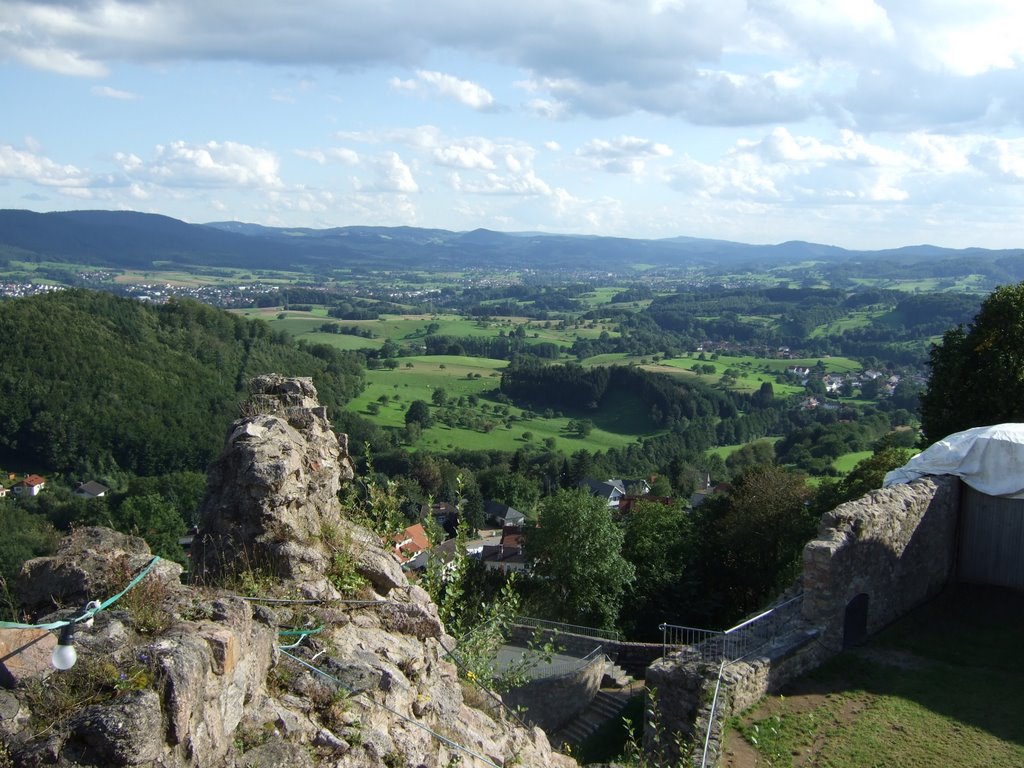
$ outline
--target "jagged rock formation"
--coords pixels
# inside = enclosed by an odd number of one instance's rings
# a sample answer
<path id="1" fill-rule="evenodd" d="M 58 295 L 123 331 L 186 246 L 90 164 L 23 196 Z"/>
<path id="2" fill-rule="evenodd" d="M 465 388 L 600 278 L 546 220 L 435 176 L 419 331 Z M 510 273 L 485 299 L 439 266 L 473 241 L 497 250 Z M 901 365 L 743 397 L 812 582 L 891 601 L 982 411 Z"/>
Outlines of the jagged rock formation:
<path id="1" fill-rule="evenodd" d="M 195 560 L 199 584 L 182 588 L 175 566 L 156 568 L 133 590 L 78 634 L 79 665 L 0 696 L 0 736 L 13 763 L 20 766 L 145 766 L 149 768 L 324 766 L 339 768 L 410 766 L 573 766 L 573 760 L 553 752 L 542 730 L 527 730 L 464 688 L 443 647 L 452 645 L 426 592 L 410 583 L 375 535 L 346 519 L 336 496 L 342 480 L 352 477 L 352 463 L 332 432 L 310 381 L 271 376 L 254 381 L 254 413 L 233 425 L 223 454 L 212 469 Z M 26 565 L 25 596 L 37 607 L 59 594 L 72 604 L 117 593 L 149 555 L 145 542 L 101 529 L 75 530 L 55 556 Z M 297 635 L 279 636 L 282 627 L 312 631 L 295 644 Z M 72 574 L 73 588 L 59 587 L 62 577 Z M 254 594 L 238 596 L 240 586 Z"/>
<path id="2" fill-rule="evenodd" d="M 311 597 L 339 597 L 325 577 L 332 555 L 323 544 L 324 526 L 342 526 L 338 495 L 342 483 L 355 477 L 346 442 L 340 443 L 327 422 L 326 409 L 318 404 L 312 380 L 269 375 L 255 378 L 250 386 L 251 396 L 246 407 L 254 414 L 232 425 L 223 453 L 210 469 L 207 495 L 201 511 L 201 527 L 192 547 L 196 573 L 204 580 L 220 580 L 247 570 L 256 570 L 296 582 Z"/>

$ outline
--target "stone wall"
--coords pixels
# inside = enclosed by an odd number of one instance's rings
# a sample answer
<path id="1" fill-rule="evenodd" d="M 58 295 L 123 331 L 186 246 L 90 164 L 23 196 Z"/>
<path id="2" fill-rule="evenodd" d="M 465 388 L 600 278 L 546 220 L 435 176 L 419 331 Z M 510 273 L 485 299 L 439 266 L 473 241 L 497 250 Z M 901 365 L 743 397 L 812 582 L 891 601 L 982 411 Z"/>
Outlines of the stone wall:
<path id="1" fill-rule="evenodd" d="M 503 700 L 509 707 L 525 709 L 527 721 L 541 728 L 548 733 L 554 733 L 572 720 L 587 708 L 598 692 L 605 669 L 605 656 L 599 653 L 590 662 L 568 674 L 535 679 L 504 694 Z"/>
<path id="2" fill-rule="evenodd" d="M 659 743 L 672 761 L 678 759 L 683 745 L 693 744 L 692 765 L 718 765 L 723 724 L 731 717 L 823 663 L 849 641 L 874 633 L 938 593 L 954 576 L 961 481 L 954 477 L 931 477 L 873 492 L 823 515 L 818 537 L 807 544 L 803 554 L 804 571 L 793 591 L 803 588 L 802 610 L 775 641 L 744 660 L 723 666 L 717 704 L 712 715 L 712 702 L 719 676 L 719 664 L 705 662 L 690 649 L 653 663 L 646 672 L 647 686 L 656 692 L 644 733 L 649 749 Z M 703 763 L 704 742 L 712 716 L 707 762 Z"/>
<path id="3" fill-rule="evenodd" d="M 846 609 L 857 596 L 866 595 L 866 634 L 873 634 L 939 592 L 953 576 L 955 570 L 956 534 L 960 496 L 960 481 L 954 476 L 928 478 L 875 491 L 858 500 L 841 505 L 822 517 L 818 537 L 806 545 L 803 556 L 804 619 L 822 629 L 822 641 L 835 649 L 842 648 L 844 635 L 852 630 L 846 621 Z"/>

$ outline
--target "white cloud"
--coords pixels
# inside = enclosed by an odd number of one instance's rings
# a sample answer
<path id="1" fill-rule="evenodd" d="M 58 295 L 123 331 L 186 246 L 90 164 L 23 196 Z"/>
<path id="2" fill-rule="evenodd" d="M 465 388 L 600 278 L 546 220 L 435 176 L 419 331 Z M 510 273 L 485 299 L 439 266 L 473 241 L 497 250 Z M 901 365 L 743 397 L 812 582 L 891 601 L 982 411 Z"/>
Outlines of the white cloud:
<path id="1" fill-rule="evenodd" d="M 279 163 L 275 154 L 269 151 L 230 141 L 222 142 L 211 141 L 204 144 L 192 145 L 181 140 L 165 145 L 158 145 L 151 160 L 145 161 L 134 155 L 117 154 L 114 158 L 129 177 L 168 187 L 248 187 L 272 189 L 282 187 L 282 182 L 278 175 Z"/>
<path id="2" fill-rule="evenodd" d="M 565 101 L 550 99 L 537 98 L 529 100 L 524 104 L 524 108 L 528 111 L 540 117 L 551 120 L 560 120 L 568 117 L 571 111 L 569 104 Z"/>
<path id="3" fill-rule="evenodd" d="M 433 153 L 434 160 L 440 165 L 468 169 L 475 169 L 492 170 L 496 167 L 490 155 L 494 147 L 486 147 L 480 148 L 455 144 L 436 148 Z"/>
<path id="4" fill-rule="evenodd" d="M 93 95 L 116 100 L 136 100 L 140 98 L 138 94 L 127 91 L 115 89 L 107 86 L 96 86 L 91 89 Z"/>
<path id="5" fill-rule="evenodd" d="M 402 80 L 398 78 L 392 78 L 389 83 L 393 89 L 407 91 L 416 91 L 424 88 L 456 101 L 475 110 L 482 111 L 487 111 L 495 108 L 495 99 L 487 89 L 471 81 L 461 79 L 451 75 L 435 71 L 417 70 L 416 74 L 417 80 Z"/>
<path id="6" fill-rule="evenodd" d="M 13 146 L 0 144 L 0 179 L 21 180 L 48 187 L 59 187 L 62 191 L 72 188 L 86 188 L 91 182 L 86 174 L 74 165 L 58 163 L 45 156 L 34 142 L 30 142 L 29 149 L 19 149 Z"/>
<path id="7" fill-rule="evenodd" d="M 1024 139 L 1009 140 L 991 139 L 984 139 L 970 154 L 969 159 L 973 166 L 993 179 L 1002 182 L 1017 184 L 1024 183 Z"/>
<path id="8" fill-rule="evenodd" d="M 419 192 L 419 187 L 412 174 L 412 170 L 401 158 L 396 152 L 388 152 L 376 161 L 376 166 L 378 177 L 375 187 L 379 191 L 396 192 L 405 194 Z"/>
<path id="9" fill-rule="evenodd" d="M 673 154 L 672 150 L 665 144 L 633 136 L 623 135 L 610 140 L 594 139 L 586 143 L 576 150 L 575 155 L 587 161 L 591 166 L 610 173 L 623 173 L 637 175 L 645 171 L 648 160 L 669 157 Z"/>
<path id="10" fill-rule="evenodd" d="M 72 51 L 44 48 L 34 48 L 22 49 L 12 46 L 12 53 L 14 57 L 32 68 L 53 72 L 64 75 L 87 77 L 104 77 L 110 72 L 106 66 L 98 62 L 84 59 Z"/>
<path id="11" fill-rule="evenodd" d="M 495 173 L 490 173 L 467 181 L 462 179 L 456 173 L 452 175 L 453 188 L 460 192 L 487 195 L 538 196 L 548 196 L 552 194 L 552 188 L 531 170 L 523 173 L 515 173 L 503 175 Z"/>
<path id="12" fill-rule="evenodd" d="M 1014 0 L 901 0 L 657 0 L 646 5 L 608 0 L 525 0 L 508 7 L 454 0 L 402 4 L 400 24 L 392 4 L 334 0 L 284 4 L 268 0 L 168 3 L 157 0 L 106 0 L 61 4 L 40 0 L 10 0 L 0 6 L 0 56 L 61 74 L 104 76 L 112 62 L 245 61 L 271 65 L 326 66 L 351 72 L 379 65 L 400 66 L 413 75 L 391 78 L 394 89 L 432 92 L 478 110 L 496 109 L 495 96 L 479 83 L 425 67 L 435 50 L 487 58 L 525 73 L 529 97 L 524 108 L 555 120 L 581 114 L 599 117 L 645 112 L 682 117 L 698 126 L 775 124 L 821 115 L 848 127 L 963 125 L 970 121 L 1021 122 L 1020 109 L 996 110 L 998 104 L 1016 104 L 1024 79 L 1024 6 Z"/>
<path id="13" fill-rule="evenodd" d="M 326 165 L 328 161 L 333 160 L 349 166 L 359 165 L 361 161 L 359 154 L 353 150 L 341 147 L 336 147 L 325 150 L 315 149 L 306 150 L 300 149 L 295 150 L 293 154 L 306 159 L 311 160 L 320 165 Z"/>
<path id="14" fill-rule="evenodd" d="M 526 143 L 507 139 L 494 140 L 479 136 L 448 137 L 437 126 L 421 125 L 413 129 L 339 134 L 340 139 L 375 144 L 388 143 L 402 146 L 424 164 L 430 164 L 456 170 L 445 175 L 451 188 L 464 194 L 542 196 L 551 194 L 551 185 L 537 174 L 535 167 L 536 150 Z M 396 171 L 393 164 L 398 155 L 392 152 L 377 161 L 378 169 L 386 169 L 374 188 L 406 192 L 419 191 L 419 185 L 412 177 L 412 170 L 399 160 L 408 172 Z"/>
<path id="15" fill-rule="evenodd" d="M 331 148 L 326 151 L 327 156 L 344 164 L 352 166 L 359 165 L 361 161 L 359 154 L 352 149 L 338 147 L 340 148 Z"/>

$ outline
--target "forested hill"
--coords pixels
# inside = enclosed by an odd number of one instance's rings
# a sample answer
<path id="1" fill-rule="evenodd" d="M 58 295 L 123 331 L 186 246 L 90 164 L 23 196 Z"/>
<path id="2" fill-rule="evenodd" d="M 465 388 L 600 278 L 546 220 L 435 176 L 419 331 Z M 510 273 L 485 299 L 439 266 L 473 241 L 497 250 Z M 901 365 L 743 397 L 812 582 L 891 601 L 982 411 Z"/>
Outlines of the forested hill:
<path id="1" fill-rule="evenodd" d="M 150 305 L 108 294 L 74 290 L 0 302 L 0 465 L 40 471 L 65 471 L 83 475 L 120 469 L 145 476 L 180 470 L 203 470 L 221 447 L 227 427 L 237 416 L 251 376 L 271 372 L 313 377 L 322 402 L 333 412 L 362 389 L 362 369 L 355 357 L 326 346 L 295 344 L 288 335 L 273 332 L 262 322 L 246 320 L 193 301 L 175 301 L 165 305 Z"/>
<path id="2" fill-rule="evenodd" d="M 655 268 L 755 269 L 812 261 L 830 266 L 832 281 L 860 276 L 914 278 L 930 275 L 950 277 L 978 273 L 1002 282 L 1024 278 L 1020 250 L 993 251 L 977 248 L 958 250 L 923 245 L 883 251 L 856 251 L 804 242 L 759 245 L 699 238 L 637 239 L 540 233 L 502 233 L 482 229 L 466 232 L 408 227 L 349 226 L 324 229 L 266 227 L 236 222 L 190 224 L 165 216 L 125 211 L 80 211 L 41 213 L 22 210 L 0 210 L 0 267 L 11 261 L 56 261 L 105 267 L 142 269 L 166 264 L 249 269 L 297 269 L 317 272 L 339 268 L 360 269 L 514 268 L 519 269 L 622 272 L 640 263 Z"/>

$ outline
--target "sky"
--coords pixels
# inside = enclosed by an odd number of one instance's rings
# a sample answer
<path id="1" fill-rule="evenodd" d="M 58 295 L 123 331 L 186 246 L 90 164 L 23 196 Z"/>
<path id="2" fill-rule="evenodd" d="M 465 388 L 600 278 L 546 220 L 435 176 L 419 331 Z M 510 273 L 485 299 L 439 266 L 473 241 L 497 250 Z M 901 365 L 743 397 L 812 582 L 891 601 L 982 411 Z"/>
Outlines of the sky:
<path id="1" fill-rule="evenodd" d="M 230 220 L 291 227 L 367 225 L 571 233 L 643 238 L 692 236 L 766 244 L 798 239 L 867 250 L 925 243 L 951 247 L 1024 248 L 1024 4 L 1018 0 L 490 0 L 40 0 L 0 0 L 0 207 L 45 211 L 93 208 L 150 211 L 197 223 Z"/>

